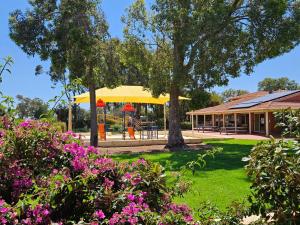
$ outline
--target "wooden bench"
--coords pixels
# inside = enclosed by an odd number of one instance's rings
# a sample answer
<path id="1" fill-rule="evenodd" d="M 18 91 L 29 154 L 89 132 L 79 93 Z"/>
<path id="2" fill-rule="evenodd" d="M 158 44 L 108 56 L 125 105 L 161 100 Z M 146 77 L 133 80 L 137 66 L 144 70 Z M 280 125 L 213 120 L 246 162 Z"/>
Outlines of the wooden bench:
<path id="1" fill-rule="evenodd" d="M 237 128 L 233 127 L 221 127 L 220 130 L 220 134 L 225 133 L 228 135 L 230 133 L 248 133 L 249 131 L 247 127 L 235 127 Z"/>
<path id="2" fill-rule="evenodd" d="M 215 126 L 198 126 L 195 130 L 199 131 L 198 132 L 202 131 L 204 133 L 206 131 L 211 131 L 216 132 L 214 131 L 219 131 L 219 127 Z"/>

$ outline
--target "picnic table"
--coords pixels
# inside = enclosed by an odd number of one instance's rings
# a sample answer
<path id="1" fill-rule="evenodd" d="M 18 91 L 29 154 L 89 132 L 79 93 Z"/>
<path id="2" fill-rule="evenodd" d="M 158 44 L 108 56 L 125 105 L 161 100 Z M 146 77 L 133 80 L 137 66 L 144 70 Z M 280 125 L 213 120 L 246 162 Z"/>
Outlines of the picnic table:
<path id="1" fill-rule="evenodd" d="M 154 138 L 158 139 L 158 130 L 159 128 L 154 121 L 148 121 L 144 122 L 141 122 L 140 137 L 140 139 L 145 139 L 146 136 L 147 138 L 148 139 L 154 139 Z"/>
<path id="2" fill-rule="evenodd" d="M 219 131 L 219 127 L 217 126 L 197 126 L 199 127 L 195 128 L 198 132 L 202 131 L 204 133 L 206 131 Z"/>

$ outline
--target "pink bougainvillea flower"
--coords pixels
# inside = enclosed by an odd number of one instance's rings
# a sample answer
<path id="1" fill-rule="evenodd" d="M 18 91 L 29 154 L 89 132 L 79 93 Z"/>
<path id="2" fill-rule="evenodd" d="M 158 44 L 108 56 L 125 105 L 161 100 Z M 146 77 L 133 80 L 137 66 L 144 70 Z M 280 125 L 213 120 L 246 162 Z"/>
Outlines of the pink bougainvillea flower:
<path id="1" fill-rule="evenodd" d="M 10 210 L 7 208 L 0 208 L 0 213 L 3 213 L 4 214 L 8 212 Z"/>
<path id="2" fill-rule="evenodd" d="M 48 216 L 50 214 L 49 210 L 45 209 L 42 213 L 44 216 Z"/>
<path id="3" fill-rule="evenodd" d="M 95 147 L 91 146 L 88 146 L 87 149 L 88 154 L 92 153 L 97 154 L 98 152 L 98 151 Z"/>
<path id="4" fill-rule="evenodd" d="M 95 217 L 98 219 L 104 219 L 105 217 L 105 215 L 102 210 L 97 210 L 95 213 Z"/>
<path id="5" fill-rule="evenodd" d="M 72 161 L 71 163 L 75 171 L 80 171 L 84 170 L 87 166 L 85 159 L 84 159 L 80 157 L 76 156 Z"/>
<path id="6" fill-rule="evenodd" d="M 18 125 L 21 127 L 26 128 L 31 127 L 31 124 L 32 120 L 26 120 L 22 122 Z"/>
<path id="7" fill-rule="evenodd" d="M 99 225 L 99 223 L 95 221 L 94 221 L 89 224 L 91 225 Z"/>
<path id="8" fill-rule="evenodd" d="M 142 178 L 138 175 L 139 176 L 135 177 L 131 180 L 131 184 L 134 186 L 138 185 L 142 180 Z"/>
<path id="9" fill-rule="evenodd" d="M 8 223 L 8 221 L 3 217 L 1 217 L 0 220 L 1 224 L 5 224 L 4 225 Z"/>
<path id="10" fill-rule="evenodd" d="M 114 183 L 114 181 L 109 180 L 111 179 L 105 178 L 104 181 L 104 183 L 103 183 L 106 188 L 109 188 L 113 187 Z"/>
<path id="11" fill-rule="evenodd" d="M 138 159 L 137 163 L 142 165 L 146 165 L 147 163 L 145 159 L 141 158 L 139 159 Z"/>
<path id="12" fill-rule="evenodd" d="M 72 131 L 68 131 L 64 133 L 66 134 L 64 135 L 67 135 L 68 137 L 68 135 L 73 137 L 77 137 L 77 135 Z"/>
<path id="13" fill-rule="evenodd" d="M 5 133 L 4 131 L 0 131 L 0 138 L 4 137 Z"/>
<path id="14" fill-rule="evenodd" d="M 135 200 L 135 196 L 132 194 L 128 194 L 127 196 L 128 200 L 132 201 L 133 202 Z"/>
<path id="15" fill-rule="evenodd" d="M 131 180 L 132 176 L 131 174 L 127 172 L 127 173 L 124 174 L 124 178 L 129 180 L 130 178 Z"/>

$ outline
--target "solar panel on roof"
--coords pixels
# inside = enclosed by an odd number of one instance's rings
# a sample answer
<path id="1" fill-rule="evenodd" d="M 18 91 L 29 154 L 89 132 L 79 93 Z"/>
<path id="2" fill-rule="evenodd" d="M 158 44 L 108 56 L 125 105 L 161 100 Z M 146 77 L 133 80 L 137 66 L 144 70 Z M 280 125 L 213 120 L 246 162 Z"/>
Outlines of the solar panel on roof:
<path id="1" fill-rule="evenodd" d="M 296 91 L 291 91 L 277 92 L 260 97 L 243 102 L 233 106 L 229 109 L 247 108 L 260 104 L 266 102 L 280 98 L 293 94 L 299 92 L 299 90 L 294 90 Z"/>

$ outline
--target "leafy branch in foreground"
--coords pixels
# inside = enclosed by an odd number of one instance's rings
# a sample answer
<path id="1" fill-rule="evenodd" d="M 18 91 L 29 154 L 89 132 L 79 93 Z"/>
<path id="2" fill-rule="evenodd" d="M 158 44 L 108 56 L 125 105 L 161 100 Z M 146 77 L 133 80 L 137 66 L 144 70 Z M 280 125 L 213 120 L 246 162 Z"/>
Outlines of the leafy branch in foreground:
<path id="1" fill-rule="evenodd" d="M 2 76 L 4 72 L 5 71 L 9 73 L 11 73 L 10 69 L 8 68 L 13 64 L 13 60 L 12 57 L 8 56 L 4 58 L 4 64 L 2 65 L 0 65 L 0 84 L 2 81 Z"/>
<path id="2" fill-rule="evenodd" d="M 0 90 L 0 116 L 4 114 L 8 114 L 13 115 L 13 113 L 16 111 L 13 109 L 13 105 L 14 101 L 12 97 L 8 96 L 5 96 Z M 2 83 L 2 76 L 5 71 L 9 73 L 11 73 L 10 69 L 9 69 L 13 63 L 13 61 L 12 57 L 8 56 L 4 58 L 4 63 L 2 66 L 0 63 L 0 83 Z"/>
<path id="3" fill-rule="evenodd" d="M 216 154 L 220 153 L 224 150 L 222 149 L 224 148 L 218 147 L 205 151 L 205 153 L 197 154 L 197 159 L 189 162 L 184 166 L 182 168 L 183 171 L 187 171 L 188 170 L 192 171 L 193 176 L 196 173 L 197 169 L 202 169 L 207 165 L 206 158 L 214 158 Z"/>

